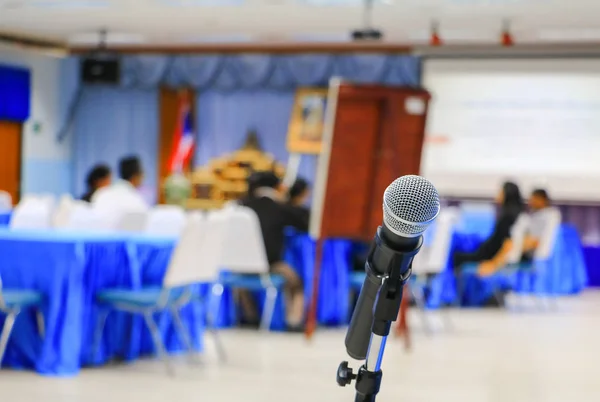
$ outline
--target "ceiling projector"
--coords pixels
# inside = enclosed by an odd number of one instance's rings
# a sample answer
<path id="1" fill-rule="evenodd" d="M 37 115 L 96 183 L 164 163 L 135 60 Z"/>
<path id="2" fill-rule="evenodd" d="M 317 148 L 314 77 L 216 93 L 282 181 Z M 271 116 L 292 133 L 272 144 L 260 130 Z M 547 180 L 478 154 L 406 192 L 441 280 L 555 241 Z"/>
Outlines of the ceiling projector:
<path id="1" fill-rule="evenodd" d="M 353 30 L 351 33 L 352 40 L 357 41 L 372 41 L 381 40 L 383 37 L 383 33 L 379 30 L 371 28 L 361 29 Z"/>

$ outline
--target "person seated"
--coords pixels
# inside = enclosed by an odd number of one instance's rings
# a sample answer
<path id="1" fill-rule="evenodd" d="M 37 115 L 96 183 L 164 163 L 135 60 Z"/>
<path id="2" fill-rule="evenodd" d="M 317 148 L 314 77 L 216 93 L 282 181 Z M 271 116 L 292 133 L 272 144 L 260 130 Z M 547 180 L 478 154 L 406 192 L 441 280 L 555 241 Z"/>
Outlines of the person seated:
<path id="1" fill-rule="evenodd" d="M 255 212 L 259 220 L 268 261 L 271 273 L 281 275 L 285 281 L 285 288 L 288 300 L 287 307 L 286 322 L 290 331 L 301 331 L 304 317 L 304 296 L 302 280 L 296 271 L 288 264 L 284 260 L 285 235 L 284 231 L 286 227 L 293 227 L 300 231 L 308 231 L 309 216 L 307 211 L 290 205 L 285 202 L 285 191 L 279 178 L 272 172 L 261 172 L 253 174 L 249 179 L 251 190 L 246 198 L 241 203 Z"/>
<path id="2" fill-rule="evenodd" d="M 306 203 L 310 196 L 310 189 L 306 180 L 302 178 L 297 178 L 293 185 L 290 188 L 288 192 L 288 200 L 289 204 L 294 206 L 301 207 L 305 207 Z"/>
<path id="3" fill-rule="evenodd" d="M 510 239 L 511 230 L 517 219 L 524 210 L 524 204 L 519 187 L 515 183 L 509 182 L 505 182 L 496 199 L 499 209 L 492 233 L 476 251 L 468 253 L 462 252 L 456 252 L 453 256 L 454 269 L 456 273 L 460 272 L 462 266 L 466 263 L 478 263 L 478 271 L 480 275 L 488 275 L 492 274 L 504 264 L 507 256 L 512 246 Z"/>
<path id="4" fill-rule="evenodd" d="M 102 188 L 109 186 L 111 182 L 111 173 L 110 169 L 107 165 L 101 164 L 95 166 L 88 174 L 86 179 L 87 191 L 81 198 L 82 201 L 91 202 L 92 198 L 96 191 Z"/>
<path id="5" fill-rule="evenodd" d="M 523 244 L 523 261 L 531 261 L 538 246 L 541 238 L 545 231 L 549 220 L 549 213 L 552 209 L 550 198 L 547 191 L 543 189 L 535 189 L 532 193 L 529 199 L 529 205 L 531 212 L 531 221 L 529 225 L 528 231 Z"/>
<path id="6" fill-rule="evenodd" d="M 119 172 L 120 180 L 110 186 L 102 188 L 95 192 L 92 198 L 92 203 L 95 208 L 110 212 L 145 212 L 149 210 L 149 206 L 144 199 L 138 189 L 141 185 L 143 181 L 143 172 L 141 163 L 138 157 L 134 156 L 129 156 L 120 160 L 119 165 Z"/>

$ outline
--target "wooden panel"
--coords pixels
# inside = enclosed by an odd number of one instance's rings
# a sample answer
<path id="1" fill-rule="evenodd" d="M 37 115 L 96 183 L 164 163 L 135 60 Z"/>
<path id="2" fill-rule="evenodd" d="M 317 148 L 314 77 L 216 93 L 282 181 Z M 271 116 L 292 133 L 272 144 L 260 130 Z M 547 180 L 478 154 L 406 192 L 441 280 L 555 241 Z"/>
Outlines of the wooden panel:
<path id="1" fill-rule="evenodd" d="M 380 116 L 380 103 L 374 99 L 358 99 L 341 95 L 338 102 L 334 135 L 329 167 L 329 178 L 324 205 L 324 212 L 322 227 L 323 233 L 327 233 L 327 237 L 356 237 L 365 231 L 366 218 L 370 208 L 368 204 L 369 198 L 364 195 L 371 193 L 374 171 L 374 155 L 378 137 Z"/>
<path id="2" fill-rule="evenodd" d="M 380 142 L 377 154 L 377 167 L 374 183 L 371 202 L 371 212 L 368 226 L 368 233 L 375 233 L 377 226 L 381 225 L 383 216 L 382 207 L 382 195 L 389 184 L 398 177 L 411 174 L 419 174 L 424 136 L 426 109 L 429 96 L 425 91 L 416 92 L 410 89 L 389 88 L 387 92 L 384 110 Z M 412 98 L 419 98 L 425 106 L 423 113 L 408 113 L 407 108 L 407 102 Z"/>
<path id="3" fill-rule="evenodd" d="M 322 237 L 346 237 L 367 240 L 372 238 L 376 229 L 382 223 L 382 198 L 385 188 L 399 176 L 419 173 L 428 100 L 430 95 L 425 91 L 407 88 L 343 84 L 339 89 L 338 103 L 323 210 Z M 415 98 L 423 106 L 419 111 L 411 110 L 407 105 L 407 99 L 414 106 Z"/>
<path id="4" fill-rule="evenodd" d="M 0 190 L 8 191 L 11 195 L 14 203 L 18 202 L 20 195 L 21 167 L 21 125 L 18 123 L 6 122 L 0 121 Z"/>

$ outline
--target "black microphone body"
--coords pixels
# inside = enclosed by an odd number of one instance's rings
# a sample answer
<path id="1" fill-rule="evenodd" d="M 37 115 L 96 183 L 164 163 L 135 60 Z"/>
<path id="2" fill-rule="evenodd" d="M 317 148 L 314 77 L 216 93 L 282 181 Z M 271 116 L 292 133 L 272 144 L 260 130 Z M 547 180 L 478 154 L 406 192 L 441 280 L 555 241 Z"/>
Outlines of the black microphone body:
<path id="1" fill-rule="evenodd" d="M 374 319 L 374 308 L 384 277 L 389 276 L 392 269 L 397 269 L 400 278 L 407 279 L 410 275 L 410 267 L 413 257 L 419 252 L 422 242 L 422 236 L 412 237 L 400 236 L 394 233 L 384 224 L 378 228 L 375 238 L 372 243 L 365 266 L 365 270 L 367 274 L 352 316 L 346 336 L 345 344 L 348 355 L 357 360 L 364 360 L 367 355 L 371 334 L 375 333 L 381 336 L 387 336 L 388 329 L 379 326 Z M 400 292 L 400 301 L 403 282 L 396 291 Z M 396 317 L 392 317 L 391 321 L 395 321 Z"/>
<path id="2" fill-rule="evenodd" d="M 340 386 L 346 386 L 354 381 L 356 390 L 355 402 L 374 402 L 379 391 L 382 377 L 381 363 L 392 322 L 396 320 L 400 309 L 403 288 L 411 273 L 411 267 L 414 256 L 418 253 L 423 243 L 422 235 L 437 216 L 440 210 L 439 196 L 433 184 L 420 176 L 408 175 L 397 179 L 385 190 L 383 200 L 383 224 L 378 228 L 371 246 L 365 265 L 366 276 L 346 336 L 345 342 L 347 353 L 357 360 L 367 360 L 355 374 L 345 360 L 338 368 L 336 379 Z"/>

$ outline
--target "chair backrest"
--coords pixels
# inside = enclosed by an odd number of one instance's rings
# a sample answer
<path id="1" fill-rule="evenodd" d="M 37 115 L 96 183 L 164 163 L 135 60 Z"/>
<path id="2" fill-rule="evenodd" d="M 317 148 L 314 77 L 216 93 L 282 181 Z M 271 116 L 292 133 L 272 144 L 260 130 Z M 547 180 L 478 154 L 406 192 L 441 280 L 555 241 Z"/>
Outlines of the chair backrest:
<path id="1" fill-rule="evenodd" d="M 0 191 L 0 211 L 4 211 L 12 209 L 12 196 L 8 192 L 1 190 Z"/>
<path id="2" fill-rule="evenodd" d="M 200 214 L 192 214 L 187 217 L 185 226 L 170 261 L 163 283 L 164 287 L 174 287 L 197 283 L 213 282 L 218 278 L 219 266 L 219 261 L 223 244 L 223 230 L 225 226 L 225 219 L 215 219 L 207 220 Z"/>
<path id="3" fill-rule="evenodd" d="M 415 256 L 412 267 L 413 274 L 417 275 L 421 274 L 438 273 L 442 272 L 446 267 L 450 253 L 452 238 L 455 228 L 460 216 L 460 212 L 458 208 L 449 207 L 442 210 L 436 220 L 435 225 L 431 228 L 433 231 L 430 241 L 425 244 L 420 252 Z"/>
<path id="4" fill-rule="evenodd" d="M 506 257 L 506 264 L 515 264 L 519 263 L 523 255 L 524 243 L 529 228 L 530 220 L 530 216 L 525 213 L 521 213 L 513 225 L 511 229 L 510 238 L 512 243 L 512 247 Z"/>
<path id="5" fill-rule="evenodd" d="M 129 232 L 139 233 L 144 231 L 147 225 L 148 215 L 146 212 L 136 211 L 130 212 L 124 212 L 118 216 L 116 229 L 120 231 Z"/>
<path id="6" fill-rule="evenodd" d="M 63 228 L 67 226 L 69 222 L 71 214 L 75 205 L 75 200 L 69 195 L 63 195 L 59 201 L 58 205 L 54 212 L 52 216 L 52 226 L 56 228 Z"/>
<path id="7" fill-rule="evenodd" d="M 82 231 L 107 231 L 111 229 L 110 220 L 106 215 L 94 208 L 88 203 L 81 201 L 74 201 L 74 202 L 67 224 L 61 228 L 64 229 Z"/>
<path id="8" fill-rule="evenodd" d="M 173 205 L 161 205 L 154 207 L 150 212 L 146 224 L 145 232 L 151 234 L 171 236 L 180 236 L 186 224 L 187 219 L 185 211 L 181 207 Z"/>
<path id="9" fill-rule="evenodd" d="M 547 213 L 547 220 L 544 226 L 544 230 L 541 237 L 537 248 L 534 253 L 534 259 L 540 261 L 544 261 L 550 258 L 556 242 L 558 235 L 562 218 L 561 211 L 557 208 L 551 208 Z"/>
<path id="10" fill-rule="evenodd" d="M 237 205 L 231 205 L 215 214 L 218 218 L 221 214 L 225 219 L 224 240 L 223 250 L 220 261 L 221 268 L 225 269 L 232 272 L 243 273 L 268 273 L 269 266 L 259 221 L 255 212 L 249 208 Z M 214 214 L 212 219 L 215 219 Z"/>
<path id="11" fill-rule="evenodd" d="M 46 229 L 51 227 L 52 208 L 51 204 L 42 199 L 35 197 L 28 197 L 17 205 L 11 218 L 10 227 L 16 229 Z"/>

